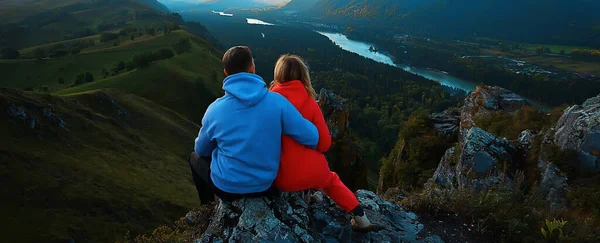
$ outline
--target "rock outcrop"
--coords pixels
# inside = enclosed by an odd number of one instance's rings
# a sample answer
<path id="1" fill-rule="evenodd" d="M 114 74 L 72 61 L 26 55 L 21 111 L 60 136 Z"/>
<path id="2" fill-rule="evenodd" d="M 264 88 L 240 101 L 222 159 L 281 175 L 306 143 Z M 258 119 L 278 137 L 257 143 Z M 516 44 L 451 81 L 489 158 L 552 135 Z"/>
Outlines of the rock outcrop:
<path id="1" fill-rule="evenodd" d="M 551 208 L 559 209 L 566 204 L 566 196 L 569 190 L 568 175 L 557 166 L 554 162 L 549 160 L 548 148 L 555 146 L 563 150 L 571 150 L 577 153 L 577 159 L 569 160 L 569 167 L 576 168 L 588 172 L 600 172 L 600 95 L 589 99 L 582 105 L 577 105 L 567 108 L 555 126 L 545 133 L 544 139 L 541 145 L 542 151 L 538 160 L 538 167 L 541 172 L 540 181 L 538 190 L 545 198 Z"/>
<path id="2" fill-rule="evenodd" d="M 323 113 L 332 137 L 332 146 L 326 154 L 331 170 L 337 172 L 343 182 L 351 189 L 355 190 L 359 188 L 368 188 L 367 176 L 368 172 L 364 161 L 355 145 L 355 141 L 358 139 L 350 127 L 350 113 L 347 105 L 345 99 L 326 89 L 321 89 L 318 102 Z"/>
<path id="3" fill-rule="evenodd" d="M 448 109 L 443 112 L 439 113 L 434 113 L 429 116 L 429 119 L 432 121 L 434 129 L 435 129 L 446 136 L 450 137 L 455 135 L 460 123 L 460 111 L 456 109 Z"/>
<path id="4" fill-rule="evenodd" d="M 212 219 L 206 231 L 196 242 L 443 242 L 439 236 L 424 236 L 422 232 L 424 225 L 419 223 L 418 218 L 414 213 L 407 212 L 396 204 L 384 201 L 372 191 L 359 190 L 356 194 L 370 220 L 383 228 L 377 232 L 363 233 L 353 231 L 350 221 L 350 215 L 345 212 L 331 200 L 320 192 L 312 194 L 312 203 L 306 202 L 305 192 L 283 193 L 278 197 L 268 198 L 248 198 L 230 202 L 218 201 Z M 366 187 L 366 169 L 357 151 L 352 145 L 355 136 L 349 126 L 350 114 L 344 99 L 323 88 L 319 96 L 319 103 L 333 138 L 333 146 L 326 155 L 332 169 L 337 172 L 348 187 Z"/>
<path id="5" fill-rule="evenodd" d="M 516 149 L 507 139 L 500 139 L 478 127 L 473 127 L 467 131 L 465 138 L 459 145 L 459 152 L 454 148 L 450 148 L 443 157 L 432 179 L 435 182 L 443 186 L 454 188 L 458 187 L 463 188 L 470 187 L 479 190 L 483 190 L 494 184 L 497 184 L 505 179 L 502 162 L 511 163 L 515 154 Z"/>
<path id="6" fill-rule="evenodd" d="M 426 185 L 437 184 L 450 189 L 468 187 L 477 190 L 484 190 L 495 184 L 503 182 L 510 182 L 509 175 L 505 175 L 503 163 L 507 163 L 509 168 L 514 161 L 523 160 L 528 152 L 535 147 L 540 150 L 537 165 L 540 171 L 538 191 L 546 200 L 551 208 L 559 208 L 565 205 L 569 186 L 567 173 L 559 168 L 589 172 L 600 172 L 600 95 L 589 99 L 585 103 L 567 108 L 556 124 L 542 131 L 524 130 L 515 141 L 510 141 L 504 138 L 498 138 L 478 127 L 476 123 L 477 118 L 491 115 L 496 112 L 504 112 L 510 115 L 528 103 L 521 97 L 507 90 L 498 87 L 478 86 L 465 100 L 464 106 L 460 108 L 459 137 L 459 142 L 457 146 L 447 150 L 433 176 Z M 452 132 L 452 117 L 445 112 L 431 115 L 434 121 L 439 123 L 437 131 L 448 133 Z M 557 165 L 553 153 L 576 153 L 576 158 L 569 158 Z"/>
<path id="7" fill-rule="evenodd" d="M 465 103 L 460 110 L 460 119 L 455 122 L 456 113 L 451 110 L 431 115 L 435 128 L 445 134 L 455 134 L 455 123 L 460 128 L 458 148 L 451 148 L 447 150 L 433 176 L 429 181 L 451 189 L 468 187 L 480 190 L 484 190 L 507 179 L 503 171 L 504 163 L 512 163 L 518 148 L 505 138 L 499 138 L 488 132 L 478 127 L 475 121 L 477 117 L 487 116 L 494 112 L 513 112 L 527 104 L 523 98 L 505 89 L 499 87 L 479 86 L 465 98 Z M 523 134 L 523 143 L 531 142 L 533 134 Z"/>
<path id="8" fill-rule="evenodd" d="M 401 207 L 395 204 L 381 200 L 378 196 L 369 191 L 360 190 L 356 194 L 370 220 L 384 228 L 376 232 L 362 233 L 353 231 L 350 222 L 350 216 L 342 210 L 326 197 L 309 205 L 305 202 L 301 193 L 283 193 L 280 197 L 272 198 L 249 198 L 228 203 L 219 201 L 209 227 L 197 242 L 443 242 L 439 236 L 422 236 L 424 225 L 419 223 L 418 218 L 414 213 L 404 211 Z"/>
<path id="9" fill-rule="evenodd" d="M 578 105 L 572 106 L 566 109 L 554 128 L 554 137 L 553 142 L 563 150 L 569 149 L 577 151 L 579 156 L 579 160 L 577 164 L 571 165 L 582 169 L 592 171 L 600 172 L 600 95 L 589 99 L 582 105 Z"/>
<path id="10" fill-rule="evenodd" d="M 518 138 L 519 147 L 526 150 L 532 149 L 531 148 L 534 142 L 536 135 L 534 131 L 528 129 L 523 131 L 522 131 Z"/>
<path id="11" fill-rule="evenodd" d="M 479 86 L 467 96 L 464 104 L 461 110 L 460 120 L 461 134 L 461 140 L 465 136 L 468 130 L 476 125 L 474 120 L 478 117 L 490 115 L 493 111 L 514 112 L 528 103 L 520 96 L 510 91 L 500 87 L 483 86 Z"/>

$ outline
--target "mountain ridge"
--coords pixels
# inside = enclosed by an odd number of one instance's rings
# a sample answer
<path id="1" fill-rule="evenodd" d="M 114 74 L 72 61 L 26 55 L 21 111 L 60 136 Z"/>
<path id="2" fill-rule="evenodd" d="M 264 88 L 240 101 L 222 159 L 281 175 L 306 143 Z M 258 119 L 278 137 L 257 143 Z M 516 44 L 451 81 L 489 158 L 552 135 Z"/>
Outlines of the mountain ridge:
<path id="1" fill-rule="evenodd" d="M 314 17 L 323 15 L 339 20 L 346 24 L 349 20 L 369 23 L 400 28 L 397 30 L 418 35 L 437 36 L 454 38 L 478 36 L 533 43 L 556 43 L 600 47 L 600 17 L 591 13 L 600 11 L 600 4 L 594 1 L 582 0 L 571 1 L 563 0 L 551 0 L 540 6 L 537 1 L 530 0 L 522 1 L 512 0 L 508 1 L 494 0 L 481 1 L 467 0 L 428 0 L 424 1 L 408 0 L 395 1 L 389 0 L 321 0 L 304 12 Z M 531 33 L 532 28 L 536 30 L 536 35 Z M 532 19 L 531 14 L 538 16 Z"/>

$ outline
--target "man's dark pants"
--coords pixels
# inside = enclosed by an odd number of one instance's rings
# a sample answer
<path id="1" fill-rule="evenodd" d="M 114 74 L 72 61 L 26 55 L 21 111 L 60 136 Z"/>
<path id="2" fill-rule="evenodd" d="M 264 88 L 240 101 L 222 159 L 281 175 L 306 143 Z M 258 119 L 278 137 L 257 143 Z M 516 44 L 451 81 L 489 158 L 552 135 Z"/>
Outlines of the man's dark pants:
<path id="1" fill-rule="evenodd" d="M 197 153 L 193 152 L 188 157 L 188 162 L 192 172 L 193 180 L 198 193 L 200 202 L 204 204 L 214 201 L 214 194 L 224 201 L 231 201 L 247 197 L 272 197 L 280 195 L 278 191 L 274 186 L 263 192 L 247 194 L 241 194 L 229 193 L 221 190 L 215 186 L 210 176 L 210 169 L 211 157 L 200 157 Z"/>

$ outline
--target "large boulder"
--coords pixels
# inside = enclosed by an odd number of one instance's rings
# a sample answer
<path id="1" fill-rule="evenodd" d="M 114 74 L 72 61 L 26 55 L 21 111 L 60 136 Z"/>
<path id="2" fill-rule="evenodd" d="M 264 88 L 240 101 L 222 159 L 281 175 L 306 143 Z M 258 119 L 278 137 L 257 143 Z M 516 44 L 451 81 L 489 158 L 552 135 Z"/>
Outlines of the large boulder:
<path id="1" fill-rule="evenodd" d="M 461 134 L 461 140 L 465 136 L 467 131 L 472 127 L 476 126 L 475 121 L 477 117 L 490 115 L 492 112 L 496 111 L 513 112 L 528 104 L 522 97 L 510 91 L 500 87 L 480 85 L 465 98 L 465 102 L 461 110 L 460 120 Z"/>
<path id="2" fill-rule="evenodd" d="M 459 152 L 454 148 L 449 149 L 443 157 L 432 179 L 433 182 L 449 188 L 467 188 L 467 187 L 479 190 L 484 190 L 488 188 L 492 185 L 497 184 L 506 179 L 503 170 L 501 162 L 511 163 L 516 152 L 515 146 L 507 140 L 498 138 L 478 127 L 474 127 L 467 130 L 464 140 L 459 143 Z"/>
<path id="3" fill-rule="evenodd" d="M 566 201 L 566 197 L 569 190 L 568 180 L 567 175 L 560 170 L 557 166 L 549 161 L 546 153 L 541 153 L 540 157 L 538 160 L 538 167 L 540 170 L 540 181 L 538 187 L 538 193 L 544 197 L 548 205 L 552 209 L 560 209 L 565 205 Z"/>
<path id="4" fill-rule="evenodd" d="M 439 113 L 434 113 L 429 116 L 430 121 L 431 120 L 433 128 L 444 135 L 449 137 L 451 136 L 455 136 L 457 130 L 460 122 L 460 111 L 454 108 L 455 109 L 448 109 L 443 112 Z"/>
<path id="5" fill-rule="evenodd" d="M 456 154 L 456 148 L 452 147 L 446 151 L 439 164 L 432 178 L 427 183 L 433 182 L 444 187 L 449 188 L 457 188 L 458 184 L 456 178 L 456 159 L 457 161 Z"/>
<path id="6" fill-rule="evenodd" d="M 545 198 L 551 208 L 558 209 L 564 206 L 567 200 L 566 198 L 569 190 L 569 180 L 568 175 L 549 159 L 549 153 L 548 148 L 555 146 L 562 150 L 569 150 L 577 152 L 577 159 L 567 160 L 570 164 L 562 166 L 568 166 L 582 171 L 591 172 L 600 172 L 600 95 L 587 100 L 584 104 L 572 106 L 566 109 L 556 125 L 546 132 L 541 147 L 541 152 L 538 161 L 538 167 L 541 173 L 538 190 Z"/>
<path id="7" fill-rule="evenodd" d="M 521 132 L 517 140 L 518 142 L 519 148 L 526 150 L 530 150 L 531 149 L 535 139 L 536 135 L 534 131 L 528 129 Z"/>
<path id="8" fill-rule="evenodd" d="M 553 142 L 563 150 L 576 150 L 579 156 L 579 160 L 572 166 L 589 171 L 600 172 L 600 95 L 589 99 L 582 105 L 578 105 L 572 106 L 566 109 L 554 128 L 554 137 Z"/>
<path id="9" fill-rule="evenodd" d="M 422 236 L 424 225 L 419 223 L 418 218 L 414 213 L 406 212 L 396 204 L 384 201 L 372 192 L 361 190 L 357 192 L 357 196 L 371 221 L 383 227 L 381 231 L 367 233 L 353 232 L 350 222 L 350 216 L 333 203 L 330 199 L 326 198 L 317 201 L 309 205 L 304 200 L 302 193 L 283 193 L 279 198 L 253 198 L 243 199 L 228 203 L 219 202 L 209 227 L 197 242 L 357 242 L 444 242 L 437 236 Z"/>

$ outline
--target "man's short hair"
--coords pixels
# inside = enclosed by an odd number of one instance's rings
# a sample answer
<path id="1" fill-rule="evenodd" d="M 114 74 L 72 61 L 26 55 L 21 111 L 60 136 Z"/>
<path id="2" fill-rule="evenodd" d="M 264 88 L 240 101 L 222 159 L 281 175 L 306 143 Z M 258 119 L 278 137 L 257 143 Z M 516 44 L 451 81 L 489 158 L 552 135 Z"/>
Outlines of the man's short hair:
<path id="1" fill-rule="evenodd" d="M 249 47 L 245 46 L 235 46 L 226 51 L 223 57 L 222 62 L 226 71 L 228 75 L 231 75 L 242 72 L 248 72 L 250 67 L 253 63 L 253 59 L 251 51 Z"/>

